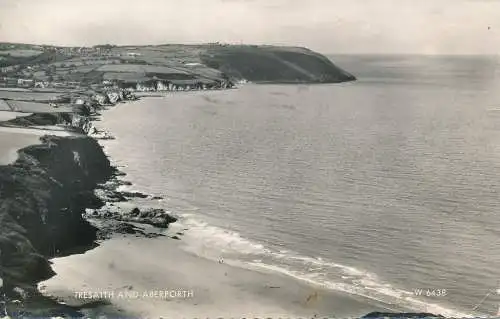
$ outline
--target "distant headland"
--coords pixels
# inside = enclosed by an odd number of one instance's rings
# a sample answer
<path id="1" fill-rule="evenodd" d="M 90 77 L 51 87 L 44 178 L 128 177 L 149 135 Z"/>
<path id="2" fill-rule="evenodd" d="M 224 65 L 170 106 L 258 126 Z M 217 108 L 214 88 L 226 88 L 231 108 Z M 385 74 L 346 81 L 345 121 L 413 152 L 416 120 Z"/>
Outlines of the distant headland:
<path id="1" fill-rule="evenodd" d="M 114 84 L 122 88 L 141 90 L 181 90 L 223 88 L 231 87 L 235 82 L 274 83 L 336 83 L 355 80 L 354 76 L 338 67 L 323 55 L 305 48 L 295 47 L 244 45 L 229 45 L 216 43 L 193 45 L 169 44 L 165 45 L 131 46 L 99 45 L 91 47 L 60 47 L 56 46 L 6 43 L 0 43 L 0 87 L 51 88 L 79 88 L 91 85 Z"/>

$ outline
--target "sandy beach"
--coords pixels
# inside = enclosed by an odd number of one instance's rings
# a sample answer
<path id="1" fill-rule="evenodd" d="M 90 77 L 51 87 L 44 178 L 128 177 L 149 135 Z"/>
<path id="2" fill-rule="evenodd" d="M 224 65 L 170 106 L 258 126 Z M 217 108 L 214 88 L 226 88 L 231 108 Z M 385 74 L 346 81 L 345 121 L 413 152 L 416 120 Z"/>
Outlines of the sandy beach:
<path id="1" fill-rule="evenodd" d="M 164 237 L 153 239 L 147 239 L 124 236 L 102 242 L 100 247 L 82 254 L 68 257 L 53 259 L 53 267 L 57 275 L 51 279 L 40 284 L 41 291 L 47 296 L 56 296 L 71 305 L 77 305 L 100 299 L 109 300 L 112 305 L 128 315 L 144 318 L 243 317 L 313 317 L 360 316 L 377 309 L 377 306 L 368 304 L 366 300 L 357 300 L 351 297 L 312 287 L 289 278 L 275 274 L 253 271 L 202 258 L 181 249 L 178 241 Z"/>
<path id="2" fill-rule="evenodd" d="M 9 129 L 4 132 L 0 126 L 0 148 L 2 151 L 0 154 L 0 165 L 5 165 L 10 164 L 17 159 L 17 151 L 22 148 L 29 146 L 29 145 L 38 144 L 39 142 L 40 135 L 36 134 L 27 134 L 26 132 L 20 133 Z"/>
<path id="3" fill-rule="evenodd" d="M 2 151 L 0 154 L 0 165 L 5 165 L 13 163 L 18 158 L 17 152 L 18 150 L 31 145 L 40 144 L 40 137 L 46 135 L 69 136 L 74 135 L 74 134 L 57 127 L 20 128 L 12 127 L 0 127 L 0 148 Z M 0 120 L 7 120 L 5 119 L 0 117 Z"/>

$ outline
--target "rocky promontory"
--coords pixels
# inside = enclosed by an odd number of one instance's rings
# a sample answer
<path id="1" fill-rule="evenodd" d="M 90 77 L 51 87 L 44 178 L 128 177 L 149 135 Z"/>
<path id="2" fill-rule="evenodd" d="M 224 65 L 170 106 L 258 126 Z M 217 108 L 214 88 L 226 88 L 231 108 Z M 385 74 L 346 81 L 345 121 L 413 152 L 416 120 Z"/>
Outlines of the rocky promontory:
<path id="1" fill-rule="evenodd" d="M 89 137 L 66 137 L 46 136 L 41 138 L 41 144 L 28 147 L 19 151 L 19 158 L 11 165 L 0 167 L 0 244 L 0 277 L 2 278 L 4 292 L 14 287 L 29 289 L 40 281 L 47 279 L 54 275 L 46 258 L 67 254 L 77 248 L 85 249 L 92 246 L 96 238 L 96 229 L 81 217 L 87 207 L 99 208 L 103 203 L 92 193 L 95 187 L 113 175 L 114 171 L 98 143 Z"/>
<path id="2" fill-rule="evenodd" d="M 15 309 L 18 305 L 15 300 L 40 303 L 40 295 L 37 289 L 37 284 L 54 276 L 49 260 L 53 257 L 59 257 L 82 252 L 95 247 L 97 239 L 104 239 L 115 233 L 136 234 L 148 237 L 160 236 L 161 234 L 148 233 L 133 224 L 145 224 L 162 229 L 177 220 L 161 209 L 135 209 L 122 215 L 118 212 L 110 213 L 103 208 L 105 203 L 95 190 L 107 186 L 108 192 L 117 192 L 110 189 L 117 186 L 115 175 L 122 175 L 113 167 L 95 139 L 82 135 L 68 137 L 44 136 L 40 140 L 41 144 L 27 147 L 18 151 L 18 158 L 14 163 L 0 167 L 0 315 L 3 311 L 2 303 L 10 304 L 9 309 Z M 96 210 L 88 219 L 100 219 L 103 223 L 97 227 L 89 222 L 85 217 L 88 210 Z M 125 192 L 122 196 L 124 202 L 129 197 L 143 197 L 141 193 Z M 55 307 L 61 311 L 57 303 L 51 303 L 51 307 Z M 44 299 L 43 303 L 51 302 Z"/>
<path id="3" fill-rule="evenodd" d="M 306 48 L 271 46 L 241 45 L 224 45 L 206 48 L 208 49 L 199 56 L 203 63 L 228 75 L 233 79 L 250 81 L 256 83 L 290 83 L 294 84 L 301 83 L 335 83 L 352 81 L 356 80 L 355 76 L 340 68 L 327 58 L 320 54 Z"/>

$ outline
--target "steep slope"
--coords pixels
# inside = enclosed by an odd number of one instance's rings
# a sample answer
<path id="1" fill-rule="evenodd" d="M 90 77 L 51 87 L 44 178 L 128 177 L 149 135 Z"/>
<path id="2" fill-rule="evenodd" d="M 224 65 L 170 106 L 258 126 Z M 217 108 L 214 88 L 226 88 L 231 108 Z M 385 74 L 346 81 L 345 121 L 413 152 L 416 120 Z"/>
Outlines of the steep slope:
<path id="1" fill-rule="evenodd" d="M 113 174 L 114 170 L 97 142 L 89 137 L 70 137 L 66 138 L 51 136 L 41 138 L 42 144 L 28 147 L 19 151 L 19 158 L 14 164 L 0 167 L 0 277 L 3 281 L 5 292 L 14 287 L 21 287 L 28 290 L 40 281 L 51 278 L 54 274 L 46 257 L 64 254 L 76 248 L 91 248 L 96 238 L 96 229 L 81 217 L 87 207 L 100 207 L 103 203 L 93 195 L 92 191 L 98 183 L 103 182 Z"/>
<path id="2" fill-rule="evenodd" d="M 238 80 L 244 79 L 250 81 L 260 83 L 270 82 L 277 83 L 336 83 L 355 80 L 354 76 L 336 66 L 332 62 L 322 55 L 305 48 L 266 46 L 227 46 L 221 45 L 209 47 L 205 52 L 200 54 L 201 61 L 206 65 L 212 68 L 220 70 L 231 78 Z"/>

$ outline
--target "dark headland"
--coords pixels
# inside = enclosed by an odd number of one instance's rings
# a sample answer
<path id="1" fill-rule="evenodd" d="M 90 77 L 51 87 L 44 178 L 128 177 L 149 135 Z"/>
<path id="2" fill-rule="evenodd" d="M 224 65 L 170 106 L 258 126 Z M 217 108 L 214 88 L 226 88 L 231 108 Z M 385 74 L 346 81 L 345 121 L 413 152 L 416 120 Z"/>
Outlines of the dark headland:
<path id="1" fill-rule="evenodd" d="M 355 77 L 338 67 L 322 55 L 305 48 L 268 46 L 209 44 L 197 45 L 118 46 L 66 47 L 5 43 L 0 43 L 0 113 L 16 113 L 16 117 L 0 122 L 1 134 L 8 134 L 9 130 L 47 131 L 40 139 L 39 144 L 26 146 L 18 150 L 18 159 L 0 167 L 0 316 L 21 317 L 81 316 L 81 307 L 70 307 L 43 297 L 38 291 L 37 284 L 54 276 L 50 258 L 80 253 L 95 247 L 98 241 L 105 239 L 117 232 L 139 236 L 162 236 L 162 233 L 146 232 L 139 225 L 148 225 L 154 228 L 165 229 L 177 219 L 160 209 L 135 208 L 129 211 L 109 209 L 116 203 L 127 201 L 134 197 L 148 198 L 147 194 L 119 192 L 116 187 L 127 183 L 117 178 L 123 174 L 112 166 L 96 139 L 112 138 L 108 133 L 96 130 L 91 121 L 97 119 L 101 111 L 122 102 L 150 95 L 166 95 L 171 91 L 230 89 L 243 82 L 262 83 L 336 83 L 354 81 Z M 365 318 L 390 317 L 387 313 L 373 313 Z M 430 314 L 405 314 L 401 317 L 426 317 Z M 53 134 L 62 130 L 70 135 Z"/>

